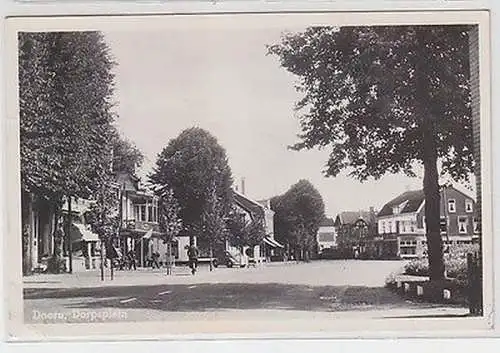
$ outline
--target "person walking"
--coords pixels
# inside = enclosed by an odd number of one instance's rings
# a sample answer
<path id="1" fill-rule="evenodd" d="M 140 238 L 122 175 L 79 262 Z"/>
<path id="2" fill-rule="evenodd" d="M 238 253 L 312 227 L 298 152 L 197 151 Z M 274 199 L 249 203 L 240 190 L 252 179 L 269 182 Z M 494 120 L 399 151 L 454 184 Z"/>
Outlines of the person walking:
<path id="1" fill-rule="evenodd" d="M 152 263 L 152 267 L 154 270 L 155 266 L 157 269 L 160 269 L 159 259 L 160 255 L 158 252 L 153 252 L 152 257 L 153 262 Z"/>
<path id="2" fill-rule="evenodd" d="M 133 249 L 129 250 L 129 251 L 127 255 L 129 263 L 128 269 L 131 270 L 133 266 L 134 271 L 135 270 L 137 270 L 136 263 L 135 255 Z"/>
<path id="3" fill-rule="evenodd" d="M 195 245 L 193 245 L 189 247 L 187 253 L 189 259 L 189 263 L 191 270 L 192 274 L 194 275 L 196 272 L 198 264 L 199 251 Z"/>

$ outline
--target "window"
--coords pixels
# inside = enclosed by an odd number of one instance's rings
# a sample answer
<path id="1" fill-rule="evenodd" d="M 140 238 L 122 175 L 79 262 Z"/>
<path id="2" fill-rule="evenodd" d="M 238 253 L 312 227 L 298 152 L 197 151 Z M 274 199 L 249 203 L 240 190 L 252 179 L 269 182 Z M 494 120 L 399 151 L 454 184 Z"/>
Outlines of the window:
<path id="1" fill-rule="evenodd" d="M 152 200 L 148 200 L 145 204 L 140 204 L 134 205 L 134 209 L 135 219 L 139 221 L 148 222 L 158 222 L 158 202 L 157 198 Z"/>
<path id="2" fill-rule="evenodd" d="M 379 227 L 379 233 L 381 234 L 385 233 L 385 222 L 383 221 L 381 221 Z"/>
<path id="3" fill-rule="evenodd" d="M 465 209 L 467 213 L 472 213 L 473 211 L 473 204 L 472 200 L 466 200 L 465 203 Z"/>
<path id="4" fill-rule="evenodd" d="M 456 211 L 456 201 L 454 199 L 450 199 L 449 201 L 448 199 L 448 211 L 451 213 L 455 213 Z"/>
<path id="5" fill-rule="evenodd" d="M 441 234 L 446 234 L 447 232 L 447 221 L 446 217 L 441 217 L 440 224 L 440 230 Z"/>
<path id="6" fill-rule="evenodd" d="M 458 217 L 458 225 L 459 233 L 462 234 L 466 234 L 467 232 L 467 217 Z"/>
<path id="7" fill-rule="evenodd" d="M 480 223 L 478 219 L 476 218 L 474 218 L 473 221 L 473 228 L 474 234 L 479 234 L 480 232 Z"/>

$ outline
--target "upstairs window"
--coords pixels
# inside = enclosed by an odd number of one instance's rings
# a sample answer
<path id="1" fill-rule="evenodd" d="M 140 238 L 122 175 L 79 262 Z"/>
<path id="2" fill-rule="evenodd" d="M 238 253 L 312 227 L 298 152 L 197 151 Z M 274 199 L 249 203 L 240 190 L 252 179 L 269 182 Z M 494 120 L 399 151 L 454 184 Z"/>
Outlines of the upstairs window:
<path id="1" fill-rule="evenodd" d="M 466 234 L 467 232 L 467 225 L 468 221 L 467 217 L 458 217 L 458 229 L 460 234 Z"/>
<path id="2" fill-rule="evenodd" d="M 440 233 L 442 234 L 446 234 L 447 232 L 447 228 L 448 224 L 447 223 L 447 219 L 445 217 L 441 217 L 440 224 Z"/>
<path id="3" fill-rule="evenodd" d="M 448 211 L 451 213 L 455 213 L 456 211 L 456 201 L 454 199 L 450 199 L 449 201 L 448 199 Z"/>
<path id="4" fill-rule="evenodd" d="M 473 204 L 472 200 L 466 200 L 465 203 L 465 209 L 467 213 L 472 213 L 473 211 Z"/>
<path id="5" fill-rule="evenodd" d="M 473 221 L 473 228 L 474 234 L 479 234 L 480 232 L 480 223 L 478 219 L 476 218 L 474 218 Z"/>

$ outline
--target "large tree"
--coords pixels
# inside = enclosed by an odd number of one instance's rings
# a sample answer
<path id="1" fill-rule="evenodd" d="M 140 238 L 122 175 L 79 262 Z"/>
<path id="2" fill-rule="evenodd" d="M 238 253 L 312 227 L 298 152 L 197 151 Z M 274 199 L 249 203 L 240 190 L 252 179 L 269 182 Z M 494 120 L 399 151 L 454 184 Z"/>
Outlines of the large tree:
<path id="1" fill-rule="evenodd" d="M 232 176 L 225 150 L 208 131 L 196 127 L 185 130 L 177 137 L 171 140 L 159 155 L 154 170 L 150 176 L 150 182 L 159 187 L 167 185 L 172 189 L 175 197 L 179 203 L 180 209 L 179 215 L 183 222 L 185 231 L 189 234 L 191 244 L 194 243 L 194 236 L 203 236 L 204 234 L 199 231 L 202 227 L 203 217 L 204 212 L 212 207 L 213 195 L 219 203 L 220 213 L 226 216 L 229 212 L 232 204 Z"/>
<path id="2" fill-rule="evenodd" d="M 313 185 L 308 180 L 300 180 L 299 182 L 291 186 L 289 190 L 283 195 L 273 198 L 270 205 L 275 212 L 275 233 L 279 235 L 279 239 L 289 245 L 295 252 L 296 259 L 300 259 L 309 260 L 311 251 L 316 243 L 316 236 L 321 222 L 324 218 L 325 206 L 321 195 Z"/>
<path id="3" fill-rule="evenodd" d="M 439 203 L 438 161 L 441 167 L 440 172 L 460 181 L 466 180 L 473 168 L 471 111 L 469 85 L 469 67 L 468 26 L 449 26 L 312 27 L 300 33 L 285 34 L 280 43 L 270 46 L 269 52 L 276 55 L 285 69 L 299 77 L 298 88 L 304 95 L 295 108 L 301 112 L 301 141 L 294 145 L 294 149 L 331 148 L 325 175 L 335 176 L 347 168 L 350 175 L 363 181 L 370 177 L 379 178 L 386 173 L 402 173 L 415 177 L 414 168 L 417 163 L 424 167 L 424 182 L 426 223 L 431 279 L 441 279 L 444 275 Z"/>
<path id="4" fill-rule="evenodd" d="M 28 210 L 33 201 L 39 202 L 39 207 L 50 209 L 57 219 L 64 196 L 89 198 L 100 189 L 100 183 L 104 180 L 110 164 L 110 150 L 109 141 L 113 133 L 112 124 L 114 117 L 112 110 L 113 77 L 112 68 L 114 64 L 109 49 L 100 32 L 59 32 L 29 33 L 23 32 L 18 35 L 19 49 L 20 142 L 23 219 L 24 230 L 29 228 Z M 25 259 L 29 259 L 29 246 L 23 254 Z M 56 238 L 60 236 L 60 232 L 53 232 Z M 26 234 L 33 234 L 30 229 Z"/>

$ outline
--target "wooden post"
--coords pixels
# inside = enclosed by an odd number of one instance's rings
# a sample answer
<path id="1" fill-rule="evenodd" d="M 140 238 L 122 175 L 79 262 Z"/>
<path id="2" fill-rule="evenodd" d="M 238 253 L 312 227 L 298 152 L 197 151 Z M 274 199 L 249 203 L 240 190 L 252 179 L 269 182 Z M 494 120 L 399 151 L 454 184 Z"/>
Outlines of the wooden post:
<path id="1" fill-rule="evenodd" d="M 100 242 L 100 267 L 101 277 L 101 281 L 104 281 L 104 245 L 101 237 Z"/>
<path id="2" fill-rule="evenodd" d="M 144 267 L 144 239 L 142 238 L 140 240 L 141 244 L 141 248 L 140 251 L 141 249 L 140 263 L 140 267 Z"/>

